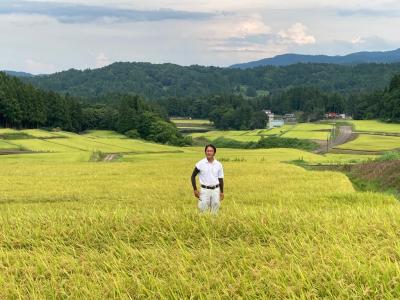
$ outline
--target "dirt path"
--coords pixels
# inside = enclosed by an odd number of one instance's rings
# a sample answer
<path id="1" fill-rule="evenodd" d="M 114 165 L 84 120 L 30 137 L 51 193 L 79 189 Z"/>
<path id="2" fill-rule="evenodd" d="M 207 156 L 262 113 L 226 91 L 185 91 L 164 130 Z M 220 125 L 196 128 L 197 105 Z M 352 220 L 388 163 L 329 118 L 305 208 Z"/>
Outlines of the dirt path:
<path id="1" fill-rule="evenodd" d="M 350 126 L 340 126 L 339 129 L 339 133 L 335 139 L 330 146 L 332 148 L 345 143 L 351 140 L 355 137 L 353 134 L 352 127 Z"/>
<path id="2" fill-rule="evenodd" d="M 320 143 L 320 148 L 315 151 L 317 153 L 321 154 L 329 152 L 331 150 L 337 146 L 348 142 L 356 138 L 358 136 L 352 130 L 352 126 L 339 126 L 339 131 L 335 139 L 327 146 L 326 142 L 324 142 Z"/>

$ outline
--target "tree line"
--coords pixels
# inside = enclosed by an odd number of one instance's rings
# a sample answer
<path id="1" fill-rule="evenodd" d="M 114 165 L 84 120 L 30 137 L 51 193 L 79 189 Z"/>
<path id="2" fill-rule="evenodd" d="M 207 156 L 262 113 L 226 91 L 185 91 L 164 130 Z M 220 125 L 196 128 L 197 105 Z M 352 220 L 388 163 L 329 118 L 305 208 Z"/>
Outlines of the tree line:
<path id="1" fill-rule="evenodd" d="M 285 89 L 261 95 L 257 94 L 257 90 L 247 90 L 243 95 L 241 87 L 222 93 L 212 93 L 194 98 L 190 96 L 173 96 L 147 100 L 135 94 L 125 93 L 111 93 L 89 98 L 79 98 L 68 93 L 61 94 L 36 88 L 13 77 L 0 73 L 0 126 L 21 128 L 59 127 L 65 130 L 78 132 L 90 129 L 111 129 L 128 135 L 162 143 L 185 144 L 191 142 L 179 133 L 175 125 L 168 120 L 168 116 L 189 116 L 193 118 L 203 118 L 211 120 L 217 129 L 230 129 L 245 130 L 265 127 L 267 121 L 262 109 L 269 109 L 278 114 L 295 113 L 300 122 L 321 120 L 326 112 L 347 113 L 357 119 L 380 119 L 387 122 L 400 122 L 400 75 L 394 75 L 387 87 L 368 91 L 355 91 L 343 93 L 311 85 L 290 86 Z"/>
<path id="2" fill-rule="evenodd" d="M 325 91 L 313 86 L 303 86 L 291 87 L 286 90 L 267 95 L 251 98 L 238 94 L 219 95 L 199 98 L 194 101 L 189 98 L 179 98 L 171 97 L 157 102 L 166 109 L 169 115 L 180 116 L 190 116 L 194 118 L 207 118 L 214 122 L 215 126 L 220 129 L 232 129 L 243 130 L 259 128 L 264 128 L 267 121 L 266 114 L 261 111 L 266 108 L 277 114 L 283 115 L 289 113 L 294 113 L 299 122 L 317 121 L 323 119 L 328 112 L 345 113 L 356 119 L 379 119 L 385 122 L 400 122 L 400 74 L 393 77 L 388 87 L 368 92 L 355 92 L 347 94 Z"/>
<path id="3" fill-rule="evenodd" d="M 39 87 L 59 92 L 64 95 L 71 94 L 81 97 L 82 101 L 91 105 L 96 103 L 114 106 L 119 99 L 115 93 L 139 95 L 153 105 L 164 111 L 169 116 L 175 116 L 210 119 L 218 129 L 248 129 L 264 127 L 267 121 L 265 115 L 261 113 L 261 109 L 269 109 L 278 114 L 291 113 L 295 112 L 299 121 L 303 122 L 319 120 L 328 112 L 345 113 L 357 119 L 374 118 L 391 121 L 397 120 L 395 116 L 389 116 L 388 111 L 396 111 L 391 103 L 396 103 L 385 89 L 391 78 L 400 72 L 400 64 L 370 64 L 348 65 L 320 64 L 299 64 L 281 67 L 260 67 L 246 70 L 197 66 L 184 67 L 172 64 L 128 63 L 115 63 L 104 68 L 84 71 L 71 70 L 50 75 L 24 79 Z M 104 107 L 99 110 L 110 110 Z"/>
<path id="4" fill-rule="evenodd" d="M 93 105 L 85 103 L 80 99 L 69 94 L 62 95 L 57 93 L 40 89 L 0 72 L 0 126 L 14 128 L 59 128 L 66 131 L 79 132 L 90 129 L 106 129 L 115 130 L 131 137 L 140 138 L 157 142 L 178 145 L 183 145 L 191 142 L 179 133 L 175 125 L 169 121 L 166 112 L 156 104 L 152 104 L 136 95 L 125 95 L 117 94 L 113 95 L 113 104 L 103 104 Z"/>

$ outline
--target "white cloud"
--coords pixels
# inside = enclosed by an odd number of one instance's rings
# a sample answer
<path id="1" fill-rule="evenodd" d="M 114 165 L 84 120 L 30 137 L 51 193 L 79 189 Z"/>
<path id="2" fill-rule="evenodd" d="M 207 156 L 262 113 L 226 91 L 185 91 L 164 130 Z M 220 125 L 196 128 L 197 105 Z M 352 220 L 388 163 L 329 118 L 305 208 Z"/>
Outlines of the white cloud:
<path id="1" fill-rule="evenodd" d="M 191 18 L 179 19 L 163 18 L 152 21 L 118 22 L 107 12 L 101 22 L 75 23 L 58 22 L 54 17 L 35 14 L 2 14 L 0 18 L 0 69 L 13 69 L 29 71 L 36 70 L 38 74 L 50 72 L 56 66 L 57 71 L 72 68 L 84 69 L 104 66 L 114 61 L 147 61 L 155 63 L 170 62 L 184 65 L 197 64 L 225 66 L 240 62 L 259 59 L 289 52 L 315 54 L 345 54 L 357 51 L 382 50 L 394 49 L 400 46 L 398 31 L 400 24 L 400 18 L 387 18 L 359 13 L 347 16 L 339 14 L 339 10 L 383 10 L 389 6 L 395 10 L 400 7 L 400 1 L 386 0 L 372 0 L 367 2 L 359 0 L 317 0 L 248 0 L 244 1 L 230 0 L 213 1 L 209 0 L 134 0 L 41 0 L 55 2 L 84 4 L 117 8 L 128 8 L 132 10 L 158 10 L 162 8 L 195 12 L 209 12 L 213 17 L 207 19 Z M 30 58 L 29 69 L 26 59 Z"/>
<path id="2" fill-rule="evenodd" d="M 29 58 L 25 60 L 25 71 L 34 74 L 41 74 L 54 73 L 57 69 L 55 65 L 43 62 L 36 61 L 30 58 Z"/>
<path id="3" fill-rule="evenodd" d="M 312 35 L 306 33 L 307 29 L 308 30 L 306 26 L 301 23 L 296 23 L 286 30 L 283 30 L 278 33 L 279 36 L 290 43 L 294 43 L 300 45 L 315 44 L 316 42 L 316 38 Z"/>
<path id="4" fill-rule="evenodd" d="M 96 62 L 95 64 L 96 68 L 100 68 L 108 65 L 112 63 L 111 62 L 109 58 L 103 53 L 99 53 L 96 58 Z"/>
<path id="5" fill-rule="evenodd" d="M 242 11 L 242 10 L 250 7 L 254 9 L 265 6 L 265 0 L 248 0 L 244 1 L 230 0 L 218 0 L 220 1 L 208 0 L 185 1 L 179 0 L 138 0 L 134 1 L 130 0 L 46 0 L 46 2 L 61 3 L 83 4 L 86 5 L 99 5 L 111 7 L 116 7 L 134 9 L 155 9 L 166 8 L 179 10 L 212 12 L 225 10 L 230 11 Z M 33 2 L 43 2 L 43 0 L 27 0 Z"/>
<path id="6" fill-rule="evenodd" d="M 365 39 L 363 37 L 359 36 L 357 37 L 352 39 L 351 42 L 353 44 L 360 44 L 365 43 Z"/>
<path id="7" fill-rule="evenodd" d="M 271 28 L 264 23 L 261 19 L 261 18 L 257 16 L 253 16 L 253 17 L 247 20 L 245 20 L 234 25 L 233 26 L 229 36 L 232 37 L 244 37 L 252 35 L 265 34 L 270 32 Z"/>
<path id="8" fill-rule="evenodd" d="M 161 8 L 182 9 L 192 11 L 199 11 L 197 10 L 210 11 L 222 10 L 229 11 L 258 11 L 262 8 L 267 9 L 286 9 L 290 10 L 297 9 L 318 9 L 322 8 L 335 9 L 386 9 L 389 7 L 393 9 L 400 9 L 400 2 L 396 0 L 372 0 L 370 1 L 360 0 L 288 0 L 284 1 L 280 0 L 248 0 L 244 1 L 232 0 L 198 0 L 194 1 L 170 0 L 138 0 L 134 1 L 130 0 L 28 0 L 32 2 L 38 2 L 69 3 L 91 5 L 101 5 L 111 7 L 124 7 L 134 9 L 157 9 Z"/>
<path id="9" fill-rule="evenodd" d="M 41 15 L 29 14 L 0 14 L 1 18 L 0 19 L 1 23 L 6 23 L 10 25 L 21 27 L 31 26 L 35 26 L 48 25 L 54 24 L 57 22 L 52 18 L 47 16 Z"/>
<path id="10" fill-rule="evenodd" d="M 260 16 L 253 15 L 251 19 L 237 21 L 231 20 L 232 23 L 225 27 L 230 29 L 224 32 L 226 33 L 212 41 L 214 43 L 211 47 L 212 51 L 234 54 L 241 54 L 248 59 L 268 57 L 273 56 L 287 52 L 293 46 L 302 46 L 316 43 L 316 38 L 307 32 L 307 27 L 301 23 L 296 23 L 292 25 L 287 29 L 278 31 L 273 31 L 271 27 L 263 22 Z M 213 30 L 217 31 L 221 28 L 215 25 Z"/>

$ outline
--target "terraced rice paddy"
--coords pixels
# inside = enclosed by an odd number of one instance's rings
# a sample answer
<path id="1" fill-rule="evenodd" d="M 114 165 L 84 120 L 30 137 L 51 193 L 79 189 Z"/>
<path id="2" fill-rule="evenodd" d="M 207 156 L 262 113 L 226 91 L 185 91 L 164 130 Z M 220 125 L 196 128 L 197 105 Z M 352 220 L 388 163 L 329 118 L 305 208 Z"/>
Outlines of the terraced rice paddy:
<path id="1" fill-rule="evenodd" d="M 354 140 L 347 143 L 341 145 L 336 148 L 341 149 L 345 149 L 361 151 L 384 151 L 396 149 L 400 149 L 400 137 L 392 136 L 373 135 L 369 134 L 361 134 Z"/>
<path id="2" fill-rule="evenodd" d="M 355 125 L 355 129 L 356 131 L 365 132 L 375 132 L 388 133 L 399 134 L 400 136 L 400 124 L 395 124 L 385 123 L 374 120 L 354 120 L 350 122 Z"/>
<path id="3" fill-rule="evenodd" d="M 195 163 L 203 157 L 203 147 L 173 147 L 124 138 L 112 132 L 95 132 L 82 135 L 59 132 L 63 137 L 48 139 L 44 137 L 18 140 L 0 140 L 0 150 L 10 142 L 34 151 L 50 151 L 46 153 L 0 155 L 0 299 L 57 299 L 61 298 L 82 299 L 188 299 L 286 299 L 290 298 L 309 299 L 325 298 L 336 299 L 391 299 L 400 297 L 400 230 L 400 208 L 397 198 L 388 194 L 356 191 L 347 177 L 342 173 L 326 171 L 309 171 L 285 162 L 295 160 L 319 163 L 341 162 L 375 157 L 350 154 L 332 154 L 320 155 L 293 149 L 217 149 L 217 157 L 225 167 L 225 198 L 218 216 L 199 215 L 190 183 L 190 176 Z M 89 162 L 92 149 L 123 152 L 122 158 L 113 162 Z"/>

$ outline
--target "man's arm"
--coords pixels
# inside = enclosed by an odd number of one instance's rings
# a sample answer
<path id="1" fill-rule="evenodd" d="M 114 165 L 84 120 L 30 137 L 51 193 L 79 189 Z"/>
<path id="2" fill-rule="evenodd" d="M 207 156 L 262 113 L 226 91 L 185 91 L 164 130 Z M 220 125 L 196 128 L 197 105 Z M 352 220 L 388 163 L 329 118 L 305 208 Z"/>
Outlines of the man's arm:
<path id="1" fill-rule="evenodd" d="M 221 167 L 218 174 L 218 179 L 220 187 L 220 200 L 222 201 L 224 198 L 224 173 L 222 165 L 221 166 Z"/>
<path id="2" fill-rule="evenodd" d="M 220 190 L 221 193 L 224 193 L 224 179 L 222 178 L 218 178 L 219 182 Z"/>
<path id="3" fill-rule="evenodd" d="M 193 190 L 197 190 L 196 183 L 196 179 L 195 179 L 197 175 L 197 174 L 201 171 L 196 168 L 198 167 L 195 167 L 192 173 L 191 177 L 191 181 L 193 189 Z"/>
<path id="4" fill-rule="evenodd" d="M 191 181 L 194 192 L 195 197 L 199 198 L 199 193 L 196 186 L 196 178 L 197 174 L 201 171 L 195 167 L 192 173 L 191 177 Z"/>

